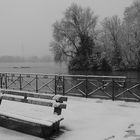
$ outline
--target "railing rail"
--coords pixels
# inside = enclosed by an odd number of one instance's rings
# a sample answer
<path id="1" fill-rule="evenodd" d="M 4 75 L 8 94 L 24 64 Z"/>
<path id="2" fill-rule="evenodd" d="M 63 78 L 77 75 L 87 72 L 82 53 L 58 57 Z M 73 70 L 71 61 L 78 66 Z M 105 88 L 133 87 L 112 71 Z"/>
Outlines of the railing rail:
<path id="1" fill-rule="evenodd" d="M 39 74 L 33 73 L 9 73 L 1 72 L 0 75 L 0 88 L 10 89 L 21 90 L 25 90 L 30 91 L 47 93 L 54 94 L 60 94 L 68 96 L 79 96 L 89 98 L 104 98 L 114 100 L 123 100 L 136 101 L 140 101 L 140 81 L 138 81 L 134 79 L 130 79 L 124 76 L 107 76 L 87 75 L 67 75 L 51 74 L 47 74 L 37 73 Z"/>

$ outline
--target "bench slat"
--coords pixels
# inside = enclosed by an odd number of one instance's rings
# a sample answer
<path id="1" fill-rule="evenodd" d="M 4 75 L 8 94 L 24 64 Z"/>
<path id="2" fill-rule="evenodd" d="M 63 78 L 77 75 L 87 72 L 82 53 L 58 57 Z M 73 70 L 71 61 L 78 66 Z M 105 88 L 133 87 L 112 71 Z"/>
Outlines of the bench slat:
<path id="1" fill-rule="evenodd" d="M 1 91 L 3 94 L 7 94 L 21 96 L 28 97 L 39 98 L 43 99 L 56 100 L 61 102 L 66 101 L 67 101 L 67 97 L 65 97 L 57 95 L 53 95 L 45 93 L 37 93 L 25 91 L 10 90 L 5 89 L 7 90 L 3 89 L 5 90 L 1 90 Z"/>
<path id="2" fill-rule="evenodd" d="M 3 94 L 2 101 L 3 99 L 6 100 L 15 101 L 20 102 L 32 104 L 41 105 L 52 107 L 53 105 L 53 103 L 51 102 L 38 101 L 29 99 L 24 99 L 16 97 L 12 97 L 4 95 Z"/>
<path id="3" fill-rule="evenodd" d="M 48 102 L 39 100 L 27 99 L 21 99 L 23 98 L 9 96 L 3 95 L 2 98 L 2 100 L 7 100 L 20 102 L 32 104 L 45 106 L 52 107 L 57 107 L 65 109 L 66 108 L 66 104 L 62 104 L 58 103 Z"/>
<path id="4" fill-rule="evenodd" d="M 24 96 L 37 98 L 48 99 L 52 100 L 54 96 L 55 95 L 51 96 L 53 95 L 48 95 L 43 93 L 39 94 L 40 93 L 25 92 L 11 91 L 2 91 L 4 90 L 0 91 L 4 93 L 2 94 L 6 94 L 20 96 Z"/>

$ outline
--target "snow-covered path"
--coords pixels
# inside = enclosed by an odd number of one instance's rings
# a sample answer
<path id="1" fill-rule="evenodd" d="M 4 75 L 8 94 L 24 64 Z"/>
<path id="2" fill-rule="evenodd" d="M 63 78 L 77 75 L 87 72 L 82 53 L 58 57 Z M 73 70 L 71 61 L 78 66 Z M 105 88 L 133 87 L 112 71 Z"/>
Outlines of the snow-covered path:
<path id="1" fill-rule="evenodd" d="M 61 125 L 63 125 L 70 131 L 66 131 L 63 135 L 58 138 L 58 140 L 89 140 L 93 139 L 98 140 L 111 140 L 109 139 L 118 140 L 123 140 L 129 139 L 134 140 L 140 140 L 140 104 L 138 103 L 134 103 L 118 101 L 112 102 L 114 101 L 95 99 L 87 99 L 75 98 L 71 98 L 68 103 L 68 107 L 64 115 L 65 115 L 65 119 Z"/>
<path id="2" fill-rule="evenodd" d="M 119 101 L 115 101 L 115 102 L 107 100 L 93 99 L 89 99 L 73 97 L 68 97 L 67 108 L 66 110 L 63 110 L 64 121 L 61 122 L 60 135 L 55 135 L 51 137 L 51 140 L 140 140 L 140 103 L 135 103 Z M 0 127 L 0 140 L 9 140 L 7 139 L 14 140 L 40 140 L 44 138 L 42 138 L 36 137 L 22 133 L 6 129 L 7 128 Z M 27 107 L 23 108 L 22 106 L 22 110 L 26 109 L 25 113 L 30 114 L 31 114 L 36 111 L 39 115 L 37 116 L 42 116 L 44 114 L 45 108 L 38 107 L 34 106 L 30 106 L 30 108 Z M 15 109 L 15 105 L 11 102 L 9 107 L 14 107 Z M 17 102 L 18 106 L 20 105 Z M 43 113 L 40 112 L 43 111 Z"/>

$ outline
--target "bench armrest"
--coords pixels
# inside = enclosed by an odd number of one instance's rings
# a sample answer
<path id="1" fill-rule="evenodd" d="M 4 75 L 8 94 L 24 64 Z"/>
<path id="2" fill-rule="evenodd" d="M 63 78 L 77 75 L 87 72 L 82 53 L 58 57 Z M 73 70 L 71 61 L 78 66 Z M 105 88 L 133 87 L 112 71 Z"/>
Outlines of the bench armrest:
<path id="1" fill-rule="evenodd" d="M 55 102 L 59 102 L 63 103 L 63 101 L 67 101 L 67 97 L 65 97 L 61 95 L 55 95 L 53 98 L 53 100 L 57 101 Z"/>

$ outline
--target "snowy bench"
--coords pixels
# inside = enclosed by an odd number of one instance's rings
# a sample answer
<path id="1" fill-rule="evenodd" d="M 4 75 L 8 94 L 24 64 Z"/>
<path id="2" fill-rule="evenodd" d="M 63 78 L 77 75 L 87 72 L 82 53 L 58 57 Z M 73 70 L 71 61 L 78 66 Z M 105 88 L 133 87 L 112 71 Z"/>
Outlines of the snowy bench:
<path id="1" fill-rule="evenodd" d="M 21 102 L 22 106 L 24 106 L 23 102 L 24 103 L 39 105 L 45 106 L 48 107 L 52 107 L 54 111 L 50 112 L 45 117 L 45 119 L 38 119 L 33 116 L 34 117 L 30 116 L 30 117 L 17 113 L 12 113 L 8 111 L 2 111 L 0 110 L 0 115 L 1 117 L 10 119 L 21 122 L 24 122 L 35 125 L 40 126 L 42 133 L 45 137 L 49 135 L 55 130 L 55 131 L 59 129 L 59 127 L 60 121 L 64 119 L 61 115 L 62 109 L 66 109 L 66 104 L 62 103 L 65 101 L 67 101 L 67 97 L 66 97 L 59 95 L 54 95 L 43 93 L 37 93 L 25 91 L 9 90 L 5 89 L 1 89 L 0 96 L 0 103 L 2 107 L 2 102 L 4 100 L 19 102 Z M 46 111 L 51 109 L 47 108 L 46 107 Z M 1 109 L 3 107 L 0 108 Z"/>

